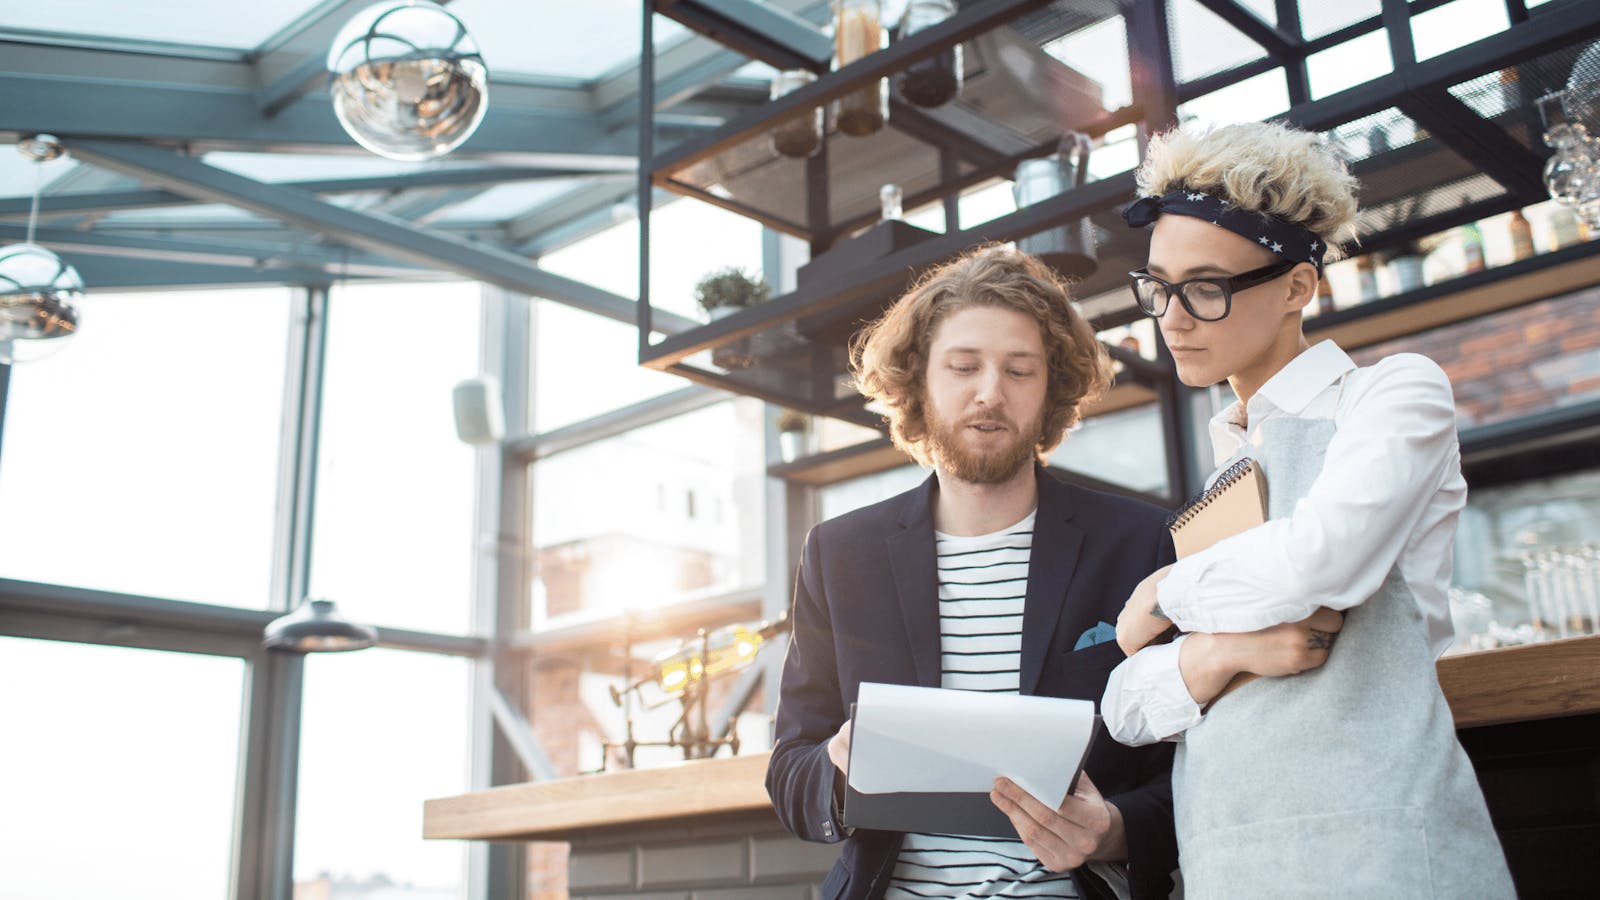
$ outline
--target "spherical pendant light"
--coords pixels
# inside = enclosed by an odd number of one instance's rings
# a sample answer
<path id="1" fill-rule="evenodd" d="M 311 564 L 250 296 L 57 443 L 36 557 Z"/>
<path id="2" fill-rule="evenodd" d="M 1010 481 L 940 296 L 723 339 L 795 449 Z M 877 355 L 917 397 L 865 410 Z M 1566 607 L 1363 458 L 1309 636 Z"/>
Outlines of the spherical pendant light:
<path id="1" fill-rule="evenodd" d="M 474 133 L 487 111 L 487 69 L 475 43 L 460 21 L 445 9 L 425 0 L 379 3 L 355 15 L 338 34 L 329 52 L 330 89 L 337 118 L 350 136 L 368 150 L 391 159 L 415 162 L 448 154 Z"/>
<path id="2" fill-rule="evenodd" d="M 7 364 L 40 358 L 59 348 L 64 340 L 76 333 L 79 317 L 78 304 L 83 294 L 83 282 L 77 271 L 46 248 L 29 242 L 0 247 L 0 361 Z"/>
<path id="3" fill-rule="evenodd" d="M 78 272 L 51 251 L 33 242 L 41 181 L 36 179 L 26 241 L 0 248 L 0 363 L 9 364 L 41 358 L 60 348 L 66 339 L 76 333 L 84 284 Z M 25 136 L 17 146 L 21 153 L 39 165 L 61 158 L 66 153 L 59 140 L 51 134 Z"/>

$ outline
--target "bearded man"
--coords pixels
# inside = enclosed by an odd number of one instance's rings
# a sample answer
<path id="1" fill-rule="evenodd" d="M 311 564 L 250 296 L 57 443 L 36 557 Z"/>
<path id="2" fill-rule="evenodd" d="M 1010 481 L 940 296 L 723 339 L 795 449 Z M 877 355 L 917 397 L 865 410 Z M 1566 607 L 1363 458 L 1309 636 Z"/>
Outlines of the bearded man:
<path id="1" fill-rule="evenodd" d="M 1175 558 L 1161 507 L 1064 483 L 1041 465 L 1110 380 L 1107 356 L 1056 276 L 1035 258 L 1004 247 L 986 245 L 929 273 L 853 343 L 851 359 L 859 390 L 887 407 L 894 443 L 934 471 L 922 485 L 906 493 L 821 523 L 807 537 L 799 569 L 767 787 L 780 820 L 801 839 L 844 844 L 838 861 L 821 886 L 821 900 L 916 900 L 965 897 L 1168 897 L 1177 860 L 1171 806 L 1171 745 L 1127 747 L 1098 734 L 1078 787 L 1058 808 L 1044 805 L 1007 780 L 997 780 L 990 798 L 1011 820 L 1022 840 L 846 829 L 839 815 L 849 748 L 848 712 L 863 681 L 1100 700 L 1109 674 L 1124 658 L 1112 626 L 1134 586 Z M 1030 740 L 1026 721 L 995 742 Z"/>

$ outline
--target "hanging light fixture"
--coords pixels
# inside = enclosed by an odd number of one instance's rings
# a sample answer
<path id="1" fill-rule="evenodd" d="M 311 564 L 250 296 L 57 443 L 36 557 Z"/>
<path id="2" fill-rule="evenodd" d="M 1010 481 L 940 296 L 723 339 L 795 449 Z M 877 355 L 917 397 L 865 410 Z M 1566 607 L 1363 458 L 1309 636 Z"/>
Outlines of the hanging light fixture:
<path id="1" fill-rule="evenodd" d="M 51 135 L 35 135 L 19 142 L 19 151 L 38 165 L 26 238 L 23 243 L 0 247 L 0 363 L 9 364 L 37 359 L 59 349 L 64 340 L 77 332 L 80 302 L 84 285 L 77 271 L 49 250 L 34 243 L 44 163 L 60 158 L 66 153 L 59 140 Z"/>
<path id="2" fill-rule="evenodd" d="M 349 621 L 338 612 L 333 601 L 322 599 L 309 599 L 293 611 L 270 622 L 265 629 L 263 645 L 269 648 L 292 652 L 333 652 L 359 650 L 372 646 L 377 640 L 376 628 Z"/>
<path id="3" fill-rule="evenodd" d="M 426 0 L 379 3 L 355 15 L 336 36 L 327 59 L 333 103 L 338 120 L 349 135 L 364 148 L 387 158 L 405 161 L 427 160 L 449 153 L 475 133 L 487 110 L 487 69 L 474 41 L 460 21 L 442 7 Z"/>

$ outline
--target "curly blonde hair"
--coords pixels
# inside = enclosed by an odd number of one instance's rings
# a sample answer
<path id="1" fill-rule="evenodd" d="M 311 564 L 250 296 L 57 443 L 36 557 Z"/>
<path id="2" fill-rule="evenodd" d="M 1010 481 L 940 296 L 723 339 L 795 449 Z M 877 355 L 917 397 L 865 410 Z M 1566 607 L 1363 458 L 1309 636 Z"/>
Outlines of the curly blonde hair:
<path id="1" fill-rule="evenodd" d="M 1236 207 L 1259 212 L 1303 227 L 1317 235 L 1328 248 L 1325 258 L 1329 263 L 1342 257 L 1341 240 L 1355 237 L 1357 179 L 1320 135 L 1271 122 L 1254 122 L 1224 126 L 1196 132 L 1175 128 L 1153 138 L 1136 176 L 1139 196 L 1158 196 L 1180 187 L 1222 197 Z"/>
<path id="2" fill-rule="evenodd" d="M 850 364 L 858 391 L 888 408 L 893 443 L 924 465 L 932 465 L 926 409 L 926 374 L 932 337 L 943 320 L 958 310 L 982 305 L 1018 311 L 1039 323 L 1048 362 L 1047 390 L 1036 457 L 1041 463 L 1081 418 L 1083 408 L 1104 393 L 1111 381 L 1109 358 L 1090 325 L 1072 305 L 1067 288 L 1056 274 L 1036 258 L 1003 245 L 991 244 L 978 247 L 927 273 L 881 317 L 867 326 L 850 341 Z"/>

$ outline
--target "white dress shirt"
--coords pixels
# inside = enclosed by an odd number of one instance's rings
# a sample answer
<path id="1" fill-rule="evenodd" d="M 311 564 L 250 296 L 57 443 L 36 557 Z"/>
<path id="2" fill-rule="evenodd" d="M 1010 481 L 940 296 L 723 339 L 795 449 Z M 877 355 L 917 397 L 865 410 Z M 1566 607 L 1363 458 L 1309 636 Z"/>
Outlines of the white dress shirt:
<path id="1" fill-rule="evenodd" d="M 1454 639 L 1447 598 L 1456 520 L 1466 500 L 1450 381 L 1437 364 L 1422 355 L 1398 354 L 1361 369 L 1332 341 L 1323 341 L 1303 352 L 1266 382 L 1244 408 L 1236 401 L 1209 422 L 1216 464 L 1220 466 L 1248 443 L 1250 431 L 1264 421 L 1281 416 L 1334 420 L 1337 428 L 1319 476 L 1291 514 L 1225 540 L 1177 562 L 1157 588 L 1157 605 L 1184 632 L 1241 633 L 1302 620 L 1323 606 L 1346 611 L 1373 595 L 1396 563 L 1425 620 L 1432 650 L 1437 657 Z M 1142 650 L 1113 670 L 1102 703 L 1102 716 L 1112 736 L 1128 746 L 1178 739 L 1203 716 L 1178 670 L 1182 639 Z"/>

